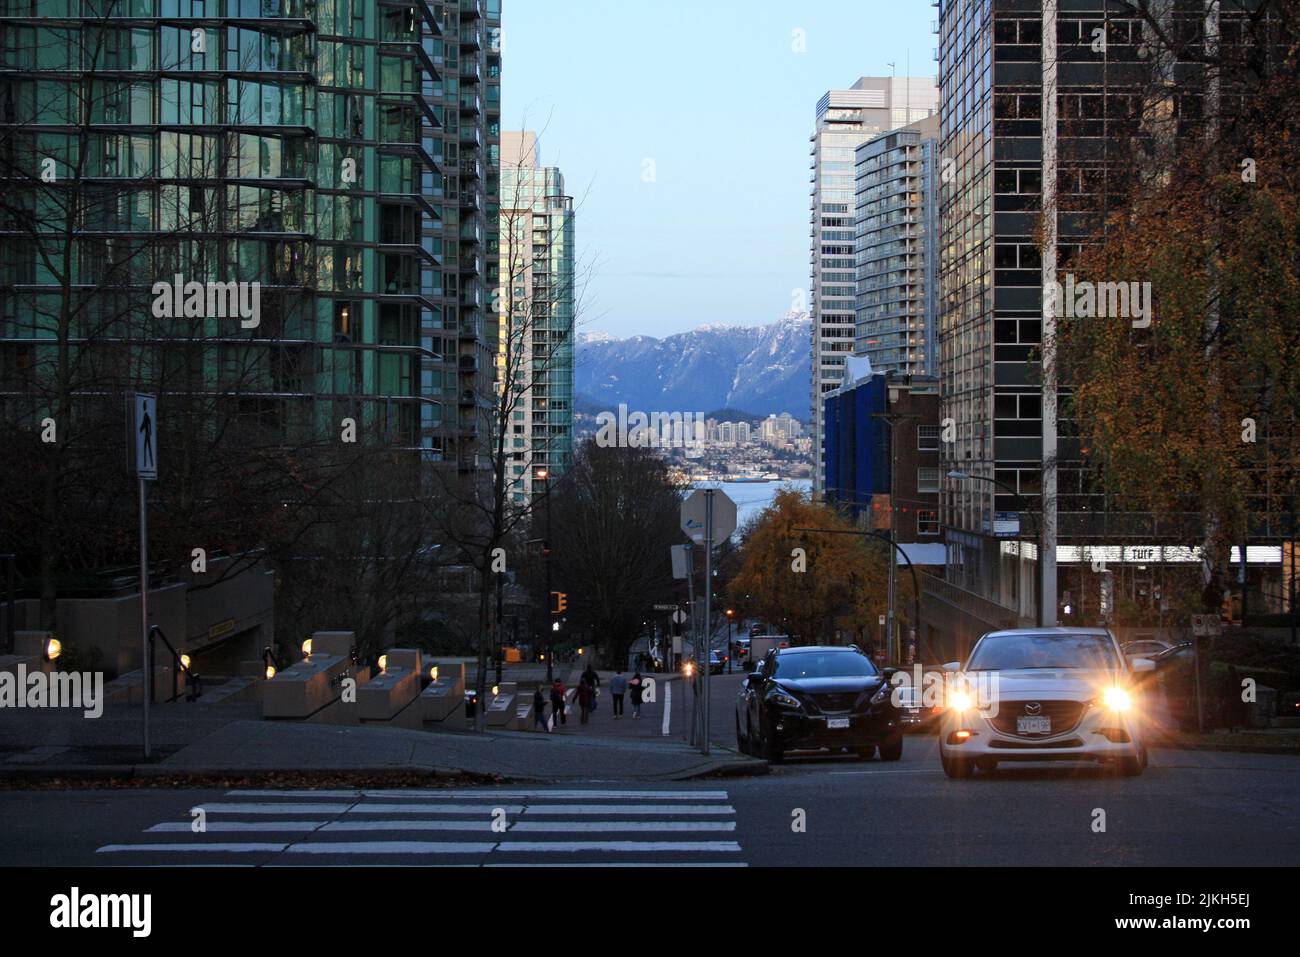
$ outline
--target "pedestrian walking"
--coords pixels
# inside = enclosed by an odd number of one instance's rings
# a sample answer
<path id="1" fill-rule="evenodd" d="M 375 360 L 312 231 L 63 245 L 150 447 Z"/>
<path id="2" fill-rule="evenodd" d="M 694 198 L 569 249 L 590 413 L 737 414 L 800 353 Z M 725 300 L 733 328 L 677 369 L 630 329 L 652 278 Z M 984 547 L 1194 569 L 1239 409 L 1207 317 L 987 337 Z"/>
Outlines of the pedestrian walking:
<path id="1" fill-rule="evenodd" d="M 589 663 L 586 668 L 582 673 L 581 678 L 591 685 L 593 689 L 597 688 L 601 685 L 601 680 L 599 675 Z"/>
<path id="2" fill-rule="evenodd" d="M 633 712 L 633 718 L 639 718 L 642 701 L 643 687 L 643 680 L 639 668 L 628 682 Z"/>
<path id="3" fill-rule="evenodd" d="M 565 712 L 565 701 L 567 690 L 561 680 L 557 677 L 552 685 L 550 694 L 552 707 L 552 729 L 557 724 L 563 725 L 568 723 Z"/>
<path id="4" fill-rule="evenodd" d="M 584 679 L 579 682 L 575 697 L 580 710 L 580 724 L 587 724 L 595 695 L 595 688 Z"/>
<path id="5" fill-rule="evenodd" d="M 624 699 L 628 686 L 628 680 L 624 677 L 621 668 L 612 679 L 610 688 L 613 705 L 613 716 L 616 720 L 624 715 Z"/>
<path id="6" fill-rule="evenodd" d="M 540 725 L 543 731 L 550 731 L 545 716 L 546 699 L 542 692 L 540 684 L 534 691 L 533 701 L 535 716 L 534 727 Z"/>

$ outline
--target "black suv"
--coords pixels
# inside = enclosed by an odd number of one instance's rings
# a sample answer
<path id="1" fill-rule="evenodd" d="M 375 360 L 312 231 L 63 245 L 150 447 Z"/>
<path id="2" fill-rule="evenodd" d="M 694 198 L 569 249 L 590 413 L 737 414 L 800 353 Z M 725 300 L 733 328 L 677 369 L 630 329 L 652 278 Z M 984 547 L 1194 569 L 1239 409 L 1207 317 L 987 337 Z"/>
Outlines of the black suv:
<path id="1" fill-rule="evenodd" d="M 878 746 L 881 760 L 898 760 L 902 753 L 902 729 L 899 713 L 891 699 L 892 688 L 887 679 L 893 668 L 883 673 L 857 648 L 813 646 L 776 649 L 768 654 L 761 669 L 746 678 L 738 703 L 744 711 L 743 721 L 738 709 L 737 730 L 742 750 L 779 764 L 788 750 L 851 749 L 863 760 L 872 757 Z"/>

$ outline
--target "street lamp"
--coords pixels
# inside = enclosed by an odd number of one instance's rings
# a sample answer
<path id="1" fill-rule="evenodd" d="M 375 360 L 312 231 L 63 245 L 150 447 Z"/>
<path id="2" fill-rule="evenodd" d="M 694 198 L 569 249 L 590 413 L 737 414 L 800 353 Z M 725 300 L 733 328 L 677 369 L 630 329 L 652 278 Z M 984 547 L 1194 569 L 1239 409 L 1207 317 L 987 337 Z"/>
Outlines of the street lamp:
<path id="1" fill-rule="evenodd" d="M 1040 628 L 1046 624 L 1047 609 L 1042 592 L 1042 570 L 1044 560 L 1042 526 L 1041 520 L 1034 520 L 1034 536 L 1037 552 L 1037 560 L 1035 564 L 1035 603 L 1037 610 L 1037 621 Z M 1016 499 L 1022 513 L 1027 514 L 1033 519 L 1033 514 L 1024 498 L 1017 490 L 994 478 L 987 476 L 976 475 L 959 470 L 952 470 L 947 473 L 949 479 L 970 479 L 988 482 L 1008 493 Z M 1055 600 L 1052 601 L 1053 615 L 1055 611 Z"/>

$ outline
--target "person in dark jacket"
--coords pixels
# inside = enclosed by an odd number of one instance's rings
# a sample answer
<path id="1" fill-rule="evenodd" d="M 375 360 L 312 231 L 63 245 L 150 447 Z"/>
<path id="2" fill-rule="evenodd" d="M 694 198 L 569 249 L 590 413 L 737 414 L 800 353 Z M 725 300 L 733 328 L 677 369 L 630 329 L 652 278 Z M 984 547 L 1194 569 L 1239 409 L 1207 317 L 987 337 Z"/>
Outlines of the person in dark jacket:
<path id="1" fill-rule="evenodd" d="M 629 690 L 633 712 L 633 718 L 639 718 L 644 684 L 642 676 L 638 669 L 628 683 Z"/>
<path id="2" fill-rule="evenodd" d="M 552 729 L 558 724 L 563 725 L 568 723 L 565 713 L 565 699 L 567 690 L 561 680 L 557 677 L 552 685 L 550 694 L 552 707 Z"/>
<path id="3" fill-rule="evenodd" d="M 595 689 L 599 687 L 601 683 L 600 676 L 589 663 L 580 677 Z"/>
<path id="4" fill-rule="evenodd" d="M 549 730 L 545 716 L 546 699 L 542 692 L 540 684 L 535 690 L 533 701 L 535 716 L 534 726 L 540 725 L 543 731 Z"/>
<path id="5" fill-rule="evenodd" d="M 578 686 L 575 697 L 580 710 L 580 724 L 586 724 L 589 720 L 589 716 L 595 695 L 595 688 L 583 678 Z"/>

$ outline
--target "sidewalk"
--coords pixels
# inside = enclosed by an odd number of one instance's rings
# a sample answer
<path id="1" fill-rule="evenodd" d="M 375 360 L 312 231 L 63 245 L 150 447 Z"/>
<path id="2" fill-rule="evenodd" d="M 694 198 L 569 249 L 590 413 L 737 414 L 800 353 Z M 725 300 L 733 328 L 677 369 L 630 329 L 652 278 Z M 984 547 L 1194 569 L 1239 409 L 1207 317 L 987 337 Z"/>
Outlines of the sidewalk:
<path id="1" fill-rule="evenodd" d="M 154 761 L 142 761 L 140 709 L 127 707 L 108 709 L 100 719 L 88 720 L 66 712 L 6 712 L 0 715 L 0 780 L 101 779 L 154 777 L 192 779 L 278 772 L 285 774 L 479 776 L 518 781 L 629 780 L 680 780 L 709 775 L 766 773 L 766 763 L 720 749 L 705 757 L 676 738 L 635 741 L 591 736 L 493 731 L 478 734 L 458 729 L 415 731 L 379 725 L 349 726 L 260 720 L 256 706 L 237 705 L 214 707 L 202 715 L 179 705 L 155 708 L 150 730 Z"/>

